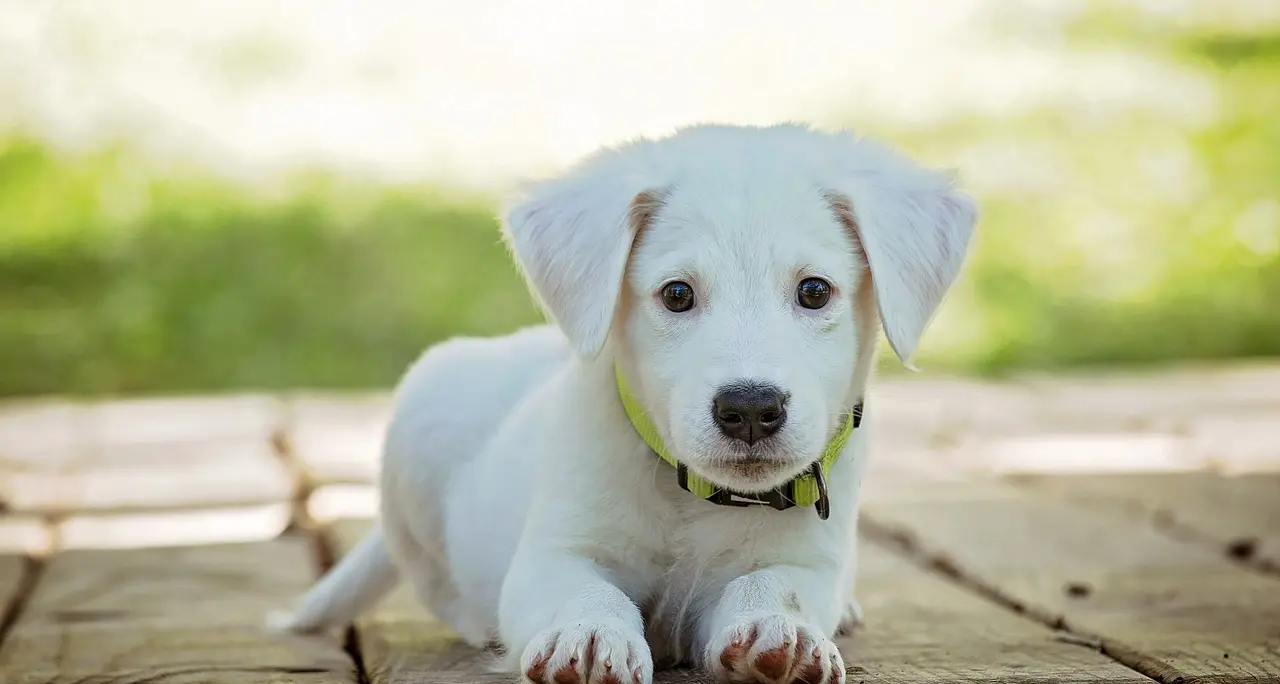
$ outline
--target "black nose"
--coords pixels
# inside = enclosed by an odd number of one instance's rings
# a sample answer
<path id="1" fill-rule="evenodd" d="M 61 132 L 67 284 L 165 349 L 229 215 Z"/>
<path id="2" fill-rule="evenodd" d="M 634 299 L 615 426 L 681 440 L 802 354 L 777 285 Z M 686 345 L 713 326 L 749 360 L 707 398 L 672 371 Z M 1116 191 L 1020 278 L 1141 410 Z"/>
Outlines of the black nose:
<path id="1" fill-rule="evenodd" d="M 713 413 L 716 423 L 725 435 L 752 444 L 775 433 L 785 424 L 787 395 L 772 385 L 751 383 L 732 385 L 724 388 L 713 398 Z"/>

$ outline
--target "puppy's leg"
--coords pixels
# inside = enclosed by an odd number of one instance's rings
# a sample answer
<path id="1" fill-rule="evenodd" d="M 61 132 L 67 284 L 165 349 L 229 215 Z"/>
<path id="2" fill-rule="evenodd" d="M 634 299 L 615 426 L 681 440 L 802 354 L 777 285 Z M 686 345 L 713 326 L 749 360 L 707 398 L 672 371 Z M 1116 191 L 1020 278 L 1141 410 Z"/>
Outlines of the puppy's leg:
<path id="1" fill-rule="evenodd" d="M 843 660 L 831 638 L 845 608 L 834 599 L 836 580 L 819 571 L 792 566 L 775 565 L 741 576 L 727 585 L 704 633 L 710 637 L 704 652 L 704 665 L 719 682 L 746 683 L 770 683 L 843 684 L 846 678 Z"/>
<path id="2" fill-rule="evenodd" d="M 862 608 L 856 599 L 850 598 L 838 626 L 837 631 L 837 636 L 847 636 L 853 634 L 857 629 L 863 625 L 864 615 Z"/>
<path id="3" fill-rule="evenodd" d="M 615 583 L 608 572 L 593 561 L 561 550 L 540 550 L 518 554 L 503 589 L 500 619 L 503 640 L 513 656 L 520 654 L 519 668 L 524 681 L 539 684 L 651 684 L 653 671 L 652 656 L 644 636 L 643 622 L 639 608 Z"/>

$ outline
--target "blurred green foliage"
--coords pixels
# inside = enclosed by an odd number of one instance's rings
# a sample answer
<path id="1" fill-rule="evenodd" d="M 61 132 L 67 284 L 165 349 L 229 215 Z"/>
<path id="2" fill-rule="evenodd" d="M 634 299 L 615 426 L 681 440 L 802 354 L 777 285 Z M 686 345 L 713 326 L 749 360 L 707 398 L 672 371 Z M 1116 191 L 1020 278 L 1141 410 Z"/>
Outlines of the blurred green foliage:
<path id="1" fill-rule="evenodd" d="M 1193 359 L 1222 359 L 1280 355 L 1280 75 L 1280 25 L 1243 33 L 1170 24 L 1126 10 L 1122 4 L 1100 4 L 1067 33 L 1076 49 L 1138 48 L 1143 57 L 1167 63 L 1215 84 L 1218 99 L 1211 119 L 1203 123 L 1186 123 L 1154 106 L 1111 119 L 1091 116 L 1086 102 L 1077 109 L 1044 109 L 1015 119 L 958 121 L 927 131 L 898 131 L 890 134 L 927 159 L 962 159 L 974 148 L 1017 159 L 1020 176 L 980 195 L 983 220 L 966 275 L 953 293 L 927 348 L 942 366 L 985 373 L 1118 364 L 1150 364 Z"/>
<path id="2" fill-rule="evenodd" d="M 222 184 L 185 177 L 170 182 L 129 175 L 126 156 L 111 151 L 66 161 L 29 142 L 10 142 L 0 157 L 0 394 L 134 392 L 313 386 L 346 388 L 389 384 L 427 342 L 458 333 L 493 334 L 538 318 L 508 260 L 490 212 L 474 203 L 458 205 L 417 191 L 345 186 L 324 178 L 300 182 L 280 199 L 253 197 Z"/>
<path id="3" fill-rule="evenodd" d="M 284 192 L 255 194 L 192 172 L 150 176 L 120 148 L 67 157 L 20 136 L 0 144 L 0 395 L 389 386 L 424 346 L 453 334 L 496 334 L 539 319 L 502 246 L 489 202 L 437 195 L 419 188 L 372 187 L 317 174 L 299 179 Z M 1213 80 L 1220 98 L 1213 121 L 1193 126 L 1149 110 L 1101 120 L 1062 110 L 1040 110 L 1014 120 L 968 119 L 922 130 L 874 130 L 925 159 L 962 161 L 974 149 L 1035 159 L 1044 173 L 982 190 L 983 223 L 970 265 L 925 342 L 922 363 L 930 367 L 996 373 L 1012 370 L 1280 354 L 1280 30 L 1243 35 L 1150 25 L 1119 12 L 1091 17 L 1071 34 L 1080 45 L 1139 44 L 1145 52 Z"/>

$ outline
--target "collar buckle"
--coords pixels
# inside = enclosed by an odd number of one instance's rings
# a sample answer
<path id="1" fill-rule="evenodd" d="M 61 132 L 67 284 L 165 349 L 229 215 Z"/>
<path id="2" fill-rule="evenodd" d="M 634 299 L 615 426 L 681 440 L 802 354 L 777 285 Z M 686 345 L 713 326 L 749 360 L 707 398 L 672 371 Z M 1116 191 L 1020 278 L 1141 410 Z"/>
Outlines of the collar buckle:
<path id="1" fill-rule="evenodd" d="M 789 509 L 795 506 L 794 481 L 790 481 L 779 487 L 762 493 L 741 493 L 722 488 L 717 488 L 705 500 L 718 505 L 737 507 L 747 507 L 761 505 L 767 506 L 780 511 Z M 686 491 L 691 491 L 688 485 L 688 470 L 686 465 L 682 463 L 677 466 L 677 477 L 679 486 Z M 826 490 L 824 481 L 822 488 L 824 495 Z"/>

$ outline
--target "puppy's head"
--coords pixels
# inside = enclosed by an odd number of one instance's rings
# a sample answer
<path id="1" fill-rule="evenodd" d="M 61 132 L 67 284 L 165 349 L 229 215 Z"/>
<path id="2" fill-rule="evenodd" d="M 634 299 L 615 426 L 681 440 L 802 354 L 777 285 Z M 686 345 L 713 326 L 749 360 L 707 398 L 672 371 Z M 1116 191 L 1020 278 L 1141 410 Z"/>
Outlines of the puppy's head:
<path id="1" fill-rule="evenodd" d="M 875 143 L 846 134 L 828 134 L 790 125 L 765 128 L 698 126 L 657 141 L 641 141 L 594 155 L 561 177 L 534 186 L 506 212 L 507 239 L 537 298 L 584 359 L 595 359 L 607 345 L 673 455 L 705 479 L 740 492 L 766 491 L 796 476 L 817 458 L 864 387 L 881 324 L 895 353 L 906 363 L 964 260 L 976 216 L 973 200 L 955 190 L 948 175 L 925 169 Z"/>

